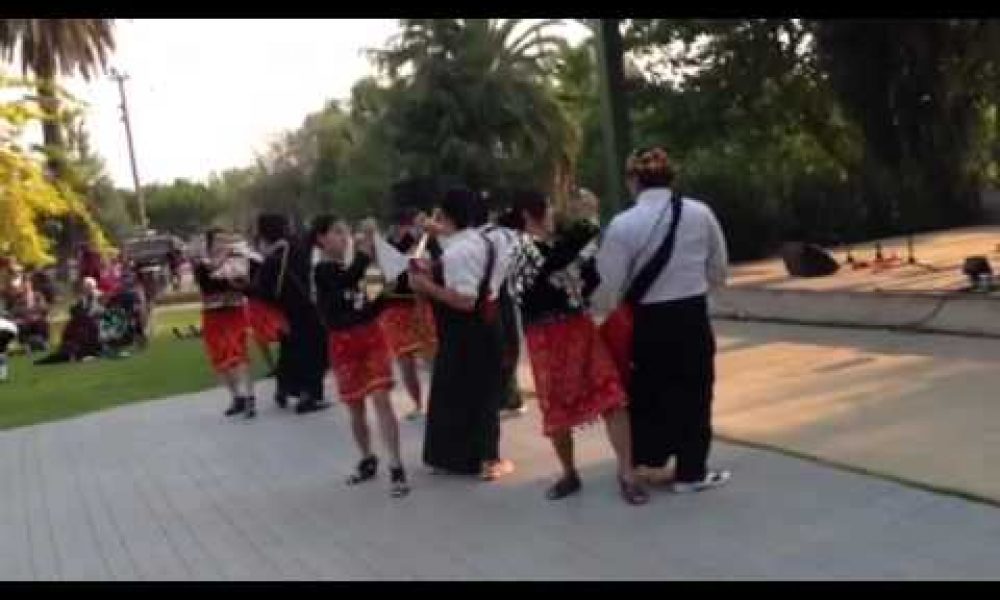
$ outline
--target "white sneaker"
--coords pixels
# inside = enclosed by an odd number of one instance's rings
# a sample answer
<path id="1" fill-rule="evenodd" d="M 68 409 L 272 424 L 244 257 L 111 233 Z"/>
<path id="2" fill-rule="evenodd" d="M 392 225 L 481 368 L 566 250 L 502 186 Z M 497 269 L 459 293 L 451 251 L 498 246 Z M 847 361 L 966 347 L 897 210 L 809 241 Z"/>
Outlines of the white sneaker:
<path id="1" fill-rule="evenodd" d="M 694 482 L 676 482 L 671 485 L 671 492 L 678 494 L 686 494 L 699 492 L 723 486 L 731 480 L 731 472 L 726 470 L 720 471 L 708 471 L 702 480 Z"/>

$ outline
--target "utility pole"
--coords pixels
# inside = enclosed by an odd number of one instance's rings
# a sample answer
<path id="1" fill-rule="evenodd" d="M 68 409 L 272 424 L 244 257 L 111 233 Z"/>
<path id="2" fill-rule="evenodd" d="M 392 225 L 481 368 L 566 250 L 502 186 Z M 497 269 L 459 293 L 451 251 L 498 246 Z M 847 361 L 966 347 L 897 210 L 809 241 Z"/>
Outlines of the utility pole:
<path id="1" fill-rule="evenodd" d="M 624 175 L 624 168 L 628 150 L 630 133 L 627 111 L 627 101 L 624 80 L 623 48 L 620 30 L 620 19 L 601 19 L 591 23 L 597 41 L 598 75 L 602 113 L 602 124 L 604 140 L 607 188 L 604 192 L 607 202 L 601 202 L 602 206 L 608 206 L 612 213 L 623 208 L 628 196 Z"/>
<path id="2" fill-rule="evenodd" d="M 144 198 L 139 178 L 135 156 L 134 145 L 124 85 L 124 81 L 130 77 L 126 74 L 121 72 L 116 69 L 111 69 L 111 77 L 117 82 L 119 89 L 121 102 L 122 118 L 125 128 L 131 168 L 139 213 L 140 225 L 144 235 L 148 228 L 148 224 L 146 215 Z"/>

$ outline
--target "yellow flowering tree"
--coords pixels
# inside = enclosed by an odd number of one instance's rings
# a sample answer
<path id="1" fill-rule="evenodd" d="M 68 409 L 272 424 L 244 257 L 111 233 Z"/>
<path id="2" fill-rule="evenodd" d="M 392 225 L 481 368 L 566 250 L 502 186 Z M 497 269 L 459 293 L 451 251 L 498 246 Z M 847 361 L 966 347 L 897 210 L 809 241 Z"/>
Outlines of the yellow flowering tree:
<path id="1" fill-rule="evenodd" d="M 51 242 L 40 230 L 40 223 L 47 218 L 73 215 L 86 224 L 89 236 L 99 247 L 106 248 L 107 242 L 102 231 L 92 218 L 79 196 L 63 183 L 47 177 L 44 166 L 45 157 L 41 154 L 23 147 L 20 142 L 23 132 L 29 124 L 51 118 L 42 111 L 30 93 L 31 87 L 28 81 L 7 77 L 0 73 L 0 255 L 12 256 L 20 262 L 35 265 L 49 264 L 54 261 L 50 252 Z"/>

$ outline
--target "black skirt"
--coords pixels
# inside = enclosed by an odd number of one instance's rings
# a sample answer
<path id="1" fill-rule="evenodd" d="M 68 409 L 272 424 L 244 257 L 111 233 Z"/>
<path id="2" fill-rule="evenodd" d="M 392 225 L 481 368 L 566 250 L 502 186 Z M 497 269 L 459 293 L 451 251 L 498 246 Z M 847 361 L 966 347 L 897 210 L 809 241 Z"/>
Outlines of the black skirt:
<path id="1" fill-rule="evenodd" d="M 435 303 L 435 313 L 439 344 L 434 364 L 426 426 L 423 459 L 428 466 L 453 473 L 474 474 L 480 472 L 483 461 L 498 459 L 499 440 L 499 411 L 502 400 L 502 346 L 499 322 L 487 323 L 480 313 L 463 313 Z"/>

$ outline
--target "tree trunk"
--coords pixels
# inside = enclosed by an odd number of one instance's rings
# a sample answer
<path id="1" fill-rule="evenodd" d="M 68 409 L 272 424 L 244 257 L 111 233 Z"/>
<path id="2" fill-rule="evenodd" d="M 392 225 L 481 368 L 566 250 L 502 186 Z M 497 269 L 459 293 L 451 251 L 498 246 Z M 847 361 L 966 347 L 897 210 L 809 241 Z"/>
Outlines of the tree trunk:
<path id="1" fill-rule="evenodd" d="M 36 87 L 39 105 L 46 115 L 42 122 L 43 142 L 49 178 L 54 181 L 64 180 L 66 173 L 66 153 L 62 122 L 59 115 L 60 105 L 58 94 L 54 62 L 50 57 L 42 56 L 33 67 L 37 81 Z M 78 238 L 73 214 L 58 218 L 63 226 L 59 228 L 60 234 L 56 240 L 57 272 L 60 279 L 68 281 L 70 277 L 70 268 L 69 263 Z"/>

